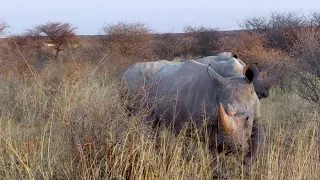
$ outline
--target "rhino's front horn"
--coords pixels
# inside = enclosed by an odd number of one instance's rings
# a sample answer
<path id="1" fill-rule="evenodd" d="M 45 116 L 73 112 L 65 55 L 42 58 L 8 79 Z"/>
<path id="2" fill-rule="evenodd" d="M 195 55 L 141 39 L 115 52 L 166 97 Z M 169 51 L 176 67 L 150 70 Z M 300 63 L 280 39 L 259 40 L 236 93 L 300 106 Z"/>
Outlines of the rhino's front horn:
<path id="1" fill-rule="evenodd" d="M 207 68 L 207 71 L 210 77 L 217 80 L 218 81 L 223 84 L 225 82 L 226 78 L 223 77 L 217 73 L 211 68 L 211 64 L 209 64 Z"/>
<path id="2" fill-rule="evenodd" d="M 222 134 L 222 135 L 227 136 L 228 136 L 232 135 L 235 131 L 235 125 L 233 121 L 232 117 L 228 116 L 225 111 L 223 106 L 220 102 L 218 110 L 218 117 L 219 127 Z"/>

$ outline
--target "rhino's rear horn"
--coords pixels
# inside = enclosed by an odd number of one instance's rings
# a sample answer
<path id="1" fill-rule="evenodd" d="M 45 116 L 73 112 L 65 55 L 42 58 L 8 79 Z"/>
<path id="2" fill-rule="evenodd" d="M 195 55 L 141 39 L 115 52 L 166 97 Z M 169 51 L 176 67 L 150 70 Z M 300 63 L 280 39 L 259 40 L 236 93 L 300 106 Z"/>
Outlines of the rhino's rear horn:
<path id="1" fill-rule="evenodd" d="M 225 82 L 226 78 L 223 77 L 216 72 L 211 68 L 211 65 L 210 62 L 207 68 L 208 75 L 213 79 L 214 79 L 223 84 Z"/>

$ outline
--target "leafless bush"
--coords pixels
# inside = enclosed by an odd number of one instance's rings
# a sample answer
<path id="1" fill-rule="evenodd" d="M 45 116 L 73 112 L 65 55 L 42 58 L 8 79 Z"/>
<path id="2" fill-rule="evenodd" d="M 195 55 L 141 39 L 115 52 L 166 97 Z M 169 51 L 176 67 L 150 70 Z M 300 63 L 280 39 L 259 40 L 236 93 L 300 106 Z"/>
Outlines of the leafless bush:
<path id="1" fill-rule="evenodd" d="M 294 31 L 295 28 L 307 26 L 308 22 L 305 17 L 294 12 L 285 13 L 273 12 L 267 17 L 252 17 L 245 20 L 240 26 L 244 29 L 254 31 L 260 33 L 265 33 L 268 40 L 268 44 L 270 47 L 278 49 L 284 51 L 289 52 L 291 47 L 293 46 L 293 37 L 295 36 Z"/>
<path id="2" fill-rule="evenodd" d="M 183 52 L 183 36 L 179 35 L 180 34 L 168 33 L 164 33 L 166 34 L 162 34 L 156 35 L 153 41 L 153 50 L 159 59 L 166 59 L 170 60 L 177 56 L 181 56 Z"/>
<path id="3" fill-rule="evenodd" d="M 296 80 L 293 88 L 297 94 L 306 99 L 310 102 L 314 102 L 315 103 L 320 104 L 320 63 L 319 59 L 320 55 L 320 32 L 318 27 L 308 27 L 310 28 L 301 29 L 297 30 L 297 38 L 294 42 L 294 45 L 292 49 L 292 54 L 296 61 L 292 66 L 291 64 L 292 70 L 292 76 Z"/>
<path id="4" fill-rule="evenodd" d="M 141 59 L 148 58 L 152 55 L 151 46 L 151 31 L 146 24 L 137 22 L 138 23 L 129 23 L 119 22 L 121 23 L 107 25 L 107 26 L 103 27 L 103 35 L 100 41 L 103 44 L 111 51 L 125 57 L 135 57 Z"/>
<path id="5" fill-rule="evenodd" d="M 234 37 L 230 37 L 228 36 L 224 37 L 219 41 L 220 47 L 219 51 L 228 51 L 238 55 L 240 58 L 246 61 L 246 63 L 259 63 L 259 67 L 265 65 L 275 58 L 276 57 L 280 55 L 280 52 L 266 47 L 267 45 L 267 40 L 264 34 L 262 34 L 254 32 L 240 32 L 239 34 Z"/>
<path id="6" fill-rule="evenodd" d="M 311 12 L 310 24 L 313 26 L 320 26 L 320 12 L 313 12 L 312 14 Z"/>
<path id="7" fill-rule="evenodd" d="M 39 49 L 44 46 L 44 36 L 43 38 L 40 34 L 40 32 L 34 30 L 28 29 L 25 33 L 18 35 L 14 35 L 10 37 L 10 45 L 12 49 L 16 49 L 17 47 L 17 46 L 21 49 L 26 49 L 30 50 Z"/>
<path id="8" fill-rule="evenodd" d="M 268 21 L 266 17 L 251 17 L 246 19 L 245 19 L 240 26 L 242 29 L 251 30 L 259 33 L 263 33 L 269 28 L 268 23 Z"/>
<path id="9" fill-rule="evenodd" d="M 217 29 L 215 29 L 208 27 L 196 27 L 188 26 L 184 28 L 184 32 L 186 33 L 186 43 L 187 45 L 185 49 L 195 56 L 209 56 L 215 53 L 213 52 L 218 49 L 219 45 L 218 41 L 220 37 Z"/>
<path id="10" fill-rule="evenodd" d="M 89 37 L 90 38 L 82 37 L 81 38 L 81 42 L 80 46 L 72 50 L 73 54 L 77 60 L 79 60 L 87 62 L 91 62 L 97 64 L 98 64 L 101 59 L 108 53 L 105 46 L 104 46 L 98 42 L 97 42 L 99 38 Z M 85 53 L 85 57 L 84 55 Z"/>

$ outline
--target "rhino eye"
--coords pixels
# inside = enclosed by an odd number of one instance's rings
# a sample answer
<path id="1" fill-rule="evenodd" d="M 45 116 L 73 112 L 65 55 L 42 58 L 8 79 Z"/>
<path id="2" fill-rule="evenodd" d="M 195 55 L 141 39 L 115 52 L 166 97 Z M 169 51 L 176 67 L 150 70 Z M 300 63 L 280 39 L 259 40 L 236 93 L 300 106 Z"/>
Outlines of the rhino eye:
<path id="1" fill-rule="evenodd" d="M 249 116 L 248 116 L 245 118 L 247 122 L 249 120 Z"/>
<path id="2" fill-rule="evenodd" d="M 233 116 L 238 117 L 236 116 L 241 116 L 245 113 L 243 112 L 238 112 Z"/>

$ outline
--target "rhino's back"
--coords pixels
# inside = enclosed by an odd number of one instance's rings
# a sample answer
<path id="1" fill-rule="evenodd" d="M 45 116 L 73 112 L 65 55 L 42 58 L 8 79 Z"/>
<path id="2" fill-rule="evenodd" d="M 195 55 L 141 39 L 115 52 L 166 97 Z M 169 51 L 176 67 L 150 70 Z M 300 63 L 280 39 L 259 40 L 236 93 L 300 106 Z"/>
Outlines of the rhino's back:
<path id="1" fill-rule="evenodd" d="M 216 63 L 217 62 L 221 61 L 225 61 L 231 58 L 232 58 L 232 53 L 230 52 L 223 52 L 215 56 L 207 56 L 202 58 L 198 60 L 197 61 L 204 64 L 208 65 L 210 63 L 212 65 Z"/>
<path id="2" fill-rule="evenodd" d="M 169 74 L 161 74 L 157 73 L 155 76 L 156 81 L 153 82 L 150 91 L 150 97 L 154 100 L 155 114 L 161 119 L 169 123 L 175 117 L 178 124 L 183 123 L 191 117 L 201 125 L 204 113 L 203 109 L 204 105 L 208 108 L 206 113 L 211 114 L 211 118 L 215 113 L 216 99 L 215 92 L 219 87 L 215 86 L 213 81 L 207 73 L 207 66 L 193 61 L 186 61 L 188 62 L 181 63 L 177 69 Z"/>
<path id="3" fill-rule="evenodd" d="M 132 93 L 136 93 L 139 89 L 140 87 L 145 85 L 150 78 L 156 73 L 164 66 L 168 64 L 172 64 L 172 62 L 165 60 L 158 60 L 160 61 L 150 62 L 146 62 L 136 63 L 130 66 L 124 73 L 121 78 L 121 85 L 122 87 L 126 86 L 131 92 Z"/>

